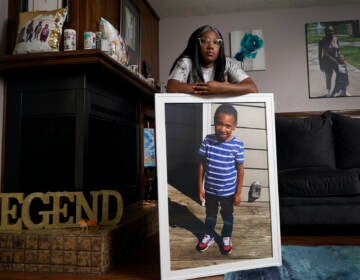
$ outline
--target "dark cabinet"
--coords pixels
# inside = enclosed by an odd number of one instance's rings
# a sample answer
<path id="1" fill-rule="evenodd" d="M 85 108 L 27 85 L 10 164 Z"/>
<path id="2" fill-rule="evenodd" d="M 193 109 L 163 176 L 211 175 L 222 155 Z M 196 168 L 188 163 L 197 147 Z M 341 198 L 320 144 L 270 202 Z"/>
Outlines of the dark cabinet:
<path id="1" fill-rule="evenodd" d="M 65 191 L 77 190 L 86 191 L 101 189 L 115 189 L 121 192 L 126 204 L 141 199 L 143 181 L 142 131 L 146 117 L 144 108 L 153 108 L 154 89 L 125 68 L 98 50 L 67 52 L 0 57 L 0 71 L 6 82 L 5 144 L 3 192 Z"/>

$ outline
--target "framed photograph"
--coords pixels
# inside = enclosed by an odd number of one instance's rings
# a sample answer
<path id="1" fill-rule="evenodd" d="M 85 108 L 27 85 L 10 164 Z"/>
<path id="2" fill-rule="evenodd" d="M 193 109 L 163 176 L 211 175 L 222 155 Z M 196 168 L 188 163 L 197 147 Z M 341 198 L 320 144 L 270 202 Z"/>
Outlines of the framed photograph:
<path id="1" fill-rule="evenodd" d="M 202 97 L 185 94 L 171 94 L 161 93 L 155 95 L 156 140 L 158 177 L 159 232 L 160 238 L 161 275 L 163 279 L 185 279 L 223 274 L 234 271 L 281 265 L 281 250 L 275 138 L 275 120 L 273 100 L 273 94 L 268 93 L 229 97 Z M 225 148 L 219 145 L 234 145 L 230 150 L 226 147 L 226 155 L 222 155 L 221 164 L 227 158 L 231 161 L 229 172 L 221 171 L 217 174 L 211 168 L 210 152 L 205 157 L 203 148 L 206 138 L 218 141 L 214 145 L 219 151 Z M 216 186 L 216 194 L 212 193 L 211 176 L 212 171 L 214 176 L 241 176 L 236 179 L 229 178 L 218 180 L 229 184 Z M 214 213 L 218 198 L 222 206 L 216 218 L 209 212 Z M 204 201 L 200 199 L 199 188 L 206 192 Z M 220 132 L 230 122 L 231 132 Z M 199 171 L 201 165 L 206 174 L 204 178 Z M 240 198 L 241 202 L 233 207 L 235 201 Z M 211 231 L 208 239 L 204 238 Z M 232 108 L 228 112 L 225 107 Z M 229 170 L 222 166 L 218 168 Z M 237 194 L 233 194 L 235 187 Z"/>
<path id="2" fill-rule="evenodd" d="M 121 19 L 121 32 L 126 42 L 128 49 L 128 63 L 131 65 L 136 65 L 140 68 L 140 32 L 141 31 L 140 24 L 140 11 L 131 0 L 122 0 Z"/>
<path id="3" fill-rule="evenodd" d="M 307 66 L 308 70 L 308 85 L 310 98 L 328 98 L 356 96 L 360 96 L 360 29 L 359 20 L 346 20 L 344 21 L 314 22 L 305 24 L 306 34 Z"/>
<path id="4" fill-rule="evenodd" d="M 67 7 L 68 7 L 69 10 L 70 4 L 70 0 L 21 0 L 19 7 L 19 12 L 23 12 L 44 11 L 49 11 Z M 68 13 L 65 22 L 69 22 L 70 20 L 70 15 L 68 11 Z"/>
<path id="5" fill-rule="evenodd" d="M 20 12 L 33 11 L 42 11 L 53 10 L 61 8 L 63 8 L 69 5 L 70 0 L 21 0 L 20 5 Z"/>

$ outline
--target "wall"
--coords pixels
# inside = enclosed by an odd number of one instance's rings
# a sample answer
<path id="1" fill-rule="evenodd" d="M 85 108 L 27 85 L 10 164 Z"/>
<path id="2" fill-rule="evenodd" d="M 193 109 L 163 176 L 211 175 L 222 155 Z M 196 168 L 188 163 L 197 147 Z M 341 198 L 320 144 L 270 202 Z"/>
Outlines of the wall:
<path id="1" fill-rule="evenodd" d="M 306 41 L 305 34 L 305 24 L 310 22 L 339 20 L 350 20 L 359 19 L 360 5 L 349 5 L 347 6 L 307 8 L 299 9 L 288 9 L 268 11 L 239 13 L 179 18 L 165 18 L 160 20 L 160 78 L 163 82 L 167 80 L 168 72 L 173 62 L 184 48 L 191 33 L 198 27 L 205 24 L 213 24 L 221 30 L 224 36 L 227 56 L 229 52 L 229 32 L 234 30 L 263 29 L 265 48 L 266 70 L 249 72 L 250 76 L 255 80 L 261 92 L 273 92 L 275 97 L 275 112 L 308 111 L 319 111 L 331 109 L 360 109 L 360 97 L 309 99 L 307 75 Z"/>

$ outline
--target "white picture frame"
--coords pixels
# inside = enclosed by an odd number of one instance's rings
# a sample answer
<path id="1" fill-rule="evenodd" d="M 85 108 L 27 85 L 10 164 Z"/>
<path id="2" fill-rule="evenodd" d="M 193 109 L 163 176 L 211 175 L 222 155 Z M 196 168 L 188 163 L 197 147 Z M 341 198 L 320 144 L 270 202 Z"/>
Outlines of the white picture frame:
<path id="1" fill-rule="evenodd" d="M 186 279 L 224 274 L 228 272 L 281 265 L 281 248 L 276 155 L 274 102 L 272 93 L 250 94 L 236 97 L 228 96 L 202 97 L 179 93 L 157 93 L 155 98 L 156 139 L 157 161 L 159 221 L 161 273 L 162 279 Z M 197 177 L 197 171 L 190 161 L 181 162 L 183 158 L 192 158 L 185 155 L 188 151 L 192 153 L 201 142 L 202 137 L 213 130 L 212 116 L 215 108 L 222 103 L 231 103 L 238 110 L 238 126 L 234 131 L 238 130 L 245 136 L 245 176 L 242 197 L 243 202 L 234 211 L 233 251 L 231 255 L 223 255 L 216 245 L 203 252 L 198 252 L 195 247 L 199 239 L 199 229 L 204 221 L 205 211 L 196 197 L 197 185 L 185 180 Z M 264 182 L 259 201 L 246 201 L 249 189 L 249 180 L 256 177 L 261 177 Z M 243 219 L 241 225 L 235 226 L 237 219 Z M 253 137 L 246 130 L 253 130 Z M 188 127 L 189 131 L 182 131 L 183 127 Z M 266 149 L 255 147 L 265 145 Z M 183 144 L 179 144 L 182 138 L 185 139 Z M 181 174 L 182 170 L 186 170 L 186 174 Z"/>

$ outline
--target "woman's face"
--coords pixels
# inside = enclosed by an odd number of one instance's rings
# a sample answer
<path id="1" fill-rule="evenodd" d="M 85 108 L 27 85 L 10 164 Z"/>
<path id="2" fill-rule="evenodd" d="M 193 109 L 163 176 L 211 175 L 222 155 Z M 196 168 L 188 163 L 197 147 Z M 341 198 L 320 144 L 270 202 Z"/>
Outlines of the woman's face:
<path id="1" fill-rule="evenodd" d="M 202 66 L 207 68 L 212 66 L 219 54 L 220 49 L 222 46 L 222 41 L 216 33 L 210 30 L 205 32 L 204 32 L 200 38 L 199 39 L 201 59 Z"/>
<path id="2" fill-rule="evenodd" d="M 326 35 L 330 37 L 334 35 L 335 33 L 334 27 L 333 26 L 329 26 L 326 31 Z"/>

